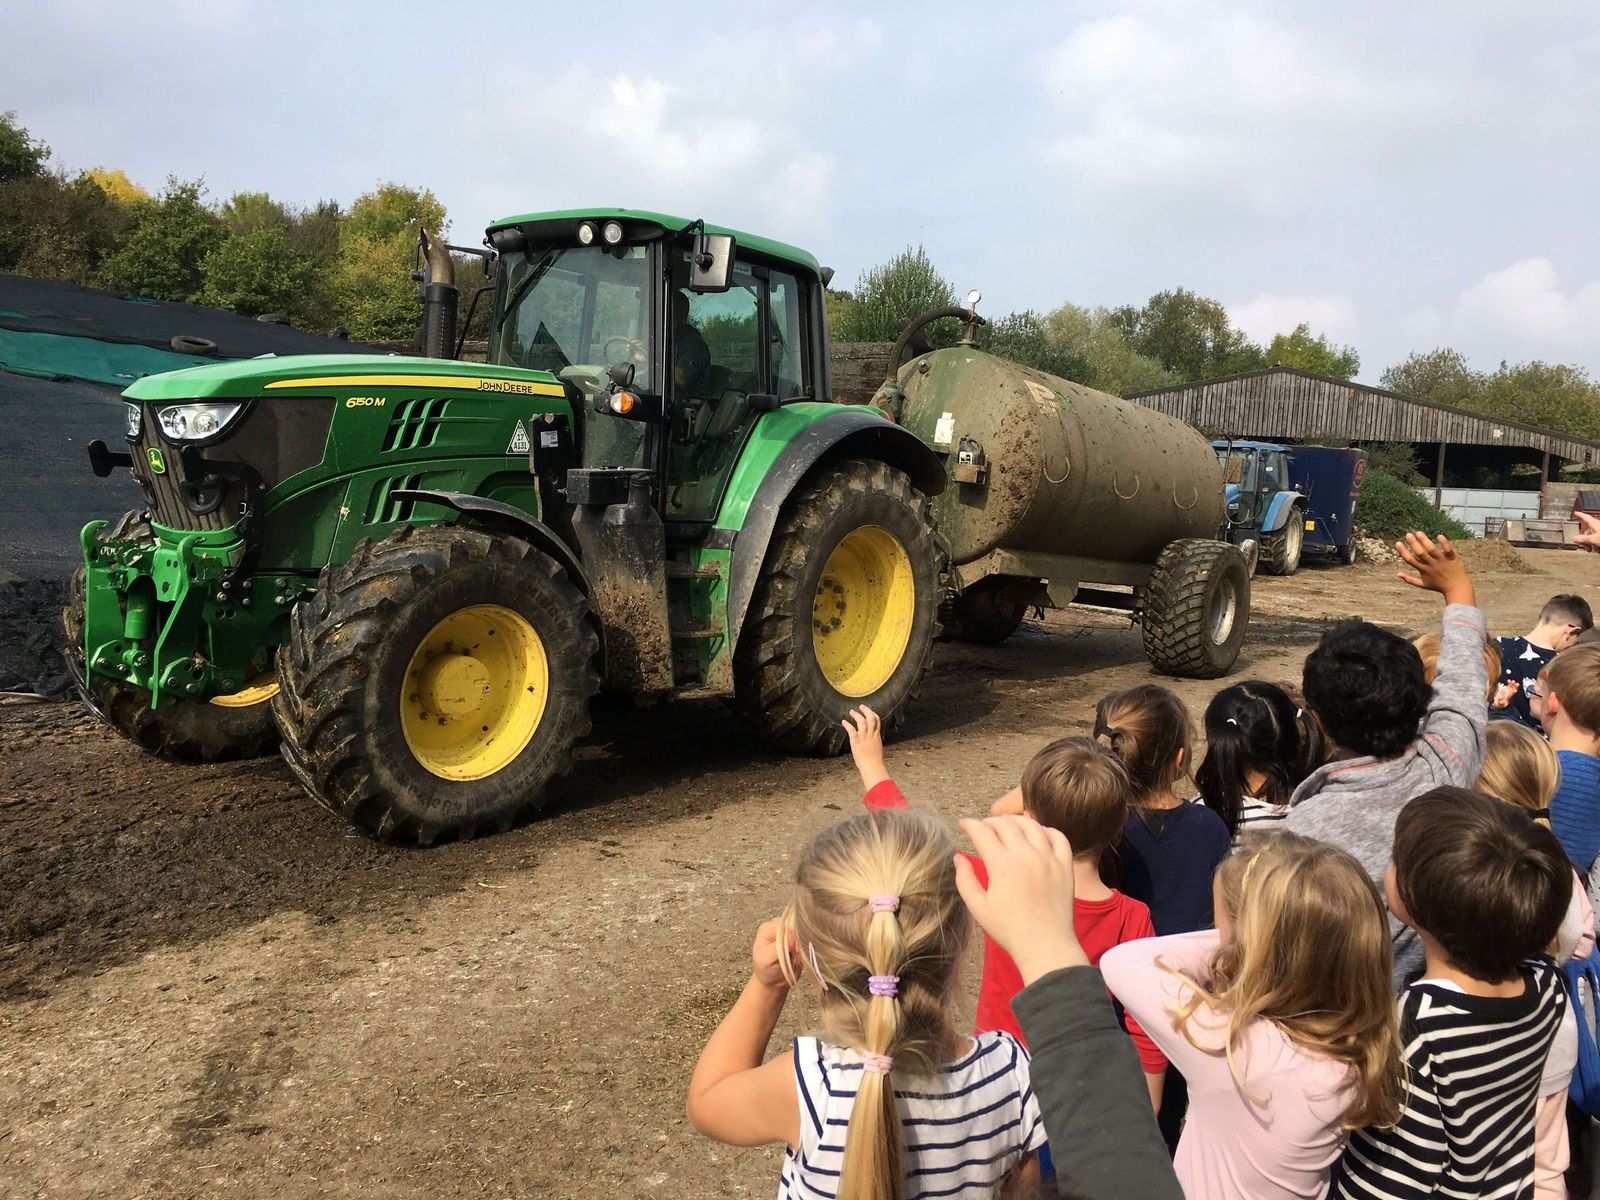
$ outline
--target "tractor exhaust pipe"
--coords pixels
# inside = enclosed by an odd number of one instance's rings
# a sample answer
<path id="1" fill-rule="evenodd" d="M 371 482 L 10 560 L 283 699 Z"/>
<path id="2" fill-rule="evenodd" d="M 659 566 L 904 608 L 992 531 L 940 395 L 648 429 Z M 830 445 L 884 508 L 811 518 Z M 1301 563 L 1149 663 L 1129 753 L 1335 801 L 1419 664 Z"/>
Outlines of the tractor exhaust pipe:
<path id="1" fill-rule="evenodd" d="M 451 358 L 455 347 L 458 303 L 458 292 L 454 282 L 453 262 L 447 245 L 423 228 L 419 235 L 419 250 L 422 261 L 421 269 L 413 275 L 421 284 L 422 318 L 418 339 L 423 357 Z"/>

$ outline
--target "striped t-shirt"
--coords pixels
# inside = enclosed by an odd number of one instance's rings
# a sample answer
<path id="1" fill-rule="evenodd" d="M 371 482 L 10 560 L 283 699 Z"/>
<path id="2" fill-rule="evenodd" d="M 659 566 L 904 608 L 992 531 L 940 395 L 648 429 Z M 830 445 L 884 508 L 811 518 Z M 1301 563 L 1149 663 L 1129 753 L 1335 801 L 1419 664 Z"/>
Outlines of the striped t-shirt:
<path id="1" fill-rule="evenodd" d="M 1026 1153 L 1039 1149 L 1046 1141 L 1041 1115 L 1031 1089 L 1028 1051 L 1009 1033 L 989 1032 L 976 1035 L 972 1051 L 932 1076 L 892 1074 L 906 1148 L 906 1200 L 989 1197 Z M 847 1127 L 863 1071 L 860 1053 L 803 1036 L 794 1041 L 793 1055 L 800 1106 L 800 1145 L 787 1151 L 780 1180 L 779 1200 L 834 1200 L 837 1194 Z"/>
<path id="2" fill-rule="evenodd" d="M 1449 1197 L 1464 1200 L 1522 1200 L 1533 1195 L 1535 1112 L 1546 1062 L 1568 1003 L 1560 972 L 1549 958 L 1523 963 L 1524 994 L 1506 998 L 1470 996 L 1445 983 L 1423 979 L 1411 985 L 1401 997 L 1401 1030 L 1410 1083 L 1402 1119 L 1391 1129 L 1368 1128 L 1353 1134 L 1336 1172 L 1332 1196 L 1355 1198 Z"/>

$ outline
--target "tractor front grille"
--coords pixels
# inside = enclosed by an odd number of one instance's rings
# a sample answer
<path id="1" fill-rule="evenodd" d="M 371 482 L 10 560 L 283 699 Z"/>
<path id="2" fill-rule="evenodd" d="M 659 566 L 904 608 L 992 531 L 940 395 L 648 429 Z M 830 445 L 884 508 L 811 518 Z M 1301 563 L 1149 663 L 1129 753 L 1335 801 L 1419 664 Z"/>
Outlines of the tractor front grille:
<path id="1" fill-rule="evenodd" d="M 138 440 L 131 444 L 132 471 L 143 487 L 155 522 L 172 529 L 213 531 L 226 529 L 236 522 L 241 497 L 233 494 L 239 488 L 231 483 L 202 492 L 186 486 L 178 450 L 152 428 L 154 421 L 147 418 Z M 166 470 L 158 472 L 154 468 L 151 459 L 153 449 Z"/>

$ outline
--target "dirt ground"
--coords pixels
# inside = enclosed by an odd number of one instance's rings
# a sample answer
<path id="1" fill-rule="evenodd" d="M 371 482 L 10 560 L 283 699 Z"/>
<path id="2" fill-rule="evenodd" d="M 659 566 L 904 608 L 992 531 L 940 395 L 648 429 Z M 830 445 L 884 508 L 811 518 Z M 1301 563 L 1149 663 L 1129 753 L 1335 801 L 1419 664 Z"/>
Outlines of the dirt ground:
<path id="1" fill-rule="evenodd" d="M 217 767 L 163 766 L 64 704 L 0 707 L 0 1196 L 764 1196 L 775 1188 L 778 1152 L 717 1147 L 696 1136 L 681 1116 L 684 1088 L 700 1045 L 744 982 L 753 927 L 781 907 L 795 849 L 859 798 L 848 761 L 783 760 L 756 747 L 719 703 L 697 702 L 657 710 L 611 709 L 543 817 L 507 835 L 422 852 L 382 846 L 354 834 L 309 802 L 276 760 Z M 945 646 L 889 763 L 913 801 L 952 818 L 986 809 L 1044 739 L 1088 728 L 1097 695 L 1149 677 L 1136 633 L 1112 616 L 1068 611 L 994 649 Z M 1438 601 L 1397 584 L 1390 568 L 1307 568 L 1291 580 L 1258 579 L 1251 635 L 1236 678 L 1297 679 L 1302 659 L 1328 622 L 1356 614 L 1410 633 L 1436 626 Z M 1600 556 L 1477 546 L 1480 595 L 1496 632 L 1523 632 L 1549 594 L 1574 589 L 1600 604 Z M 809 998 L 796 994 L 776 1040 L 783 1045 L 815 1016 Z M 1218 685 L 1180 681 L 1177 689 L 1198 709 Z"/>

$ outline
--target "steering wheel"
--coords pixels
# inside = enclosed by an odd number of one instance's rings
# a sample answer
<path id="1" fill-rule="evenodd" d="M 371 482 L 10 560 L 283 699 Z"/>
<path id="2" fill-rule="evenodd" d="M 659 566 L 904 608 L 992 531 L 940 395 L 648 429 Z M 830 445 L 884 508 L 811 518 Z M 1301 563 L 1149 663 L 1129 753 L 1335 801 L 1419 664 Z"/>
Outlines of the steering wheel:
<path id="1" fill-rule="evenodd" d="M 612 335 L 603 341 L 602 352 L 607 363 L 630 361 L 641 364 L 647 360 L 646 347 L 641 339 L 625 335 Z M 622 344 L 623 352 L 620 356 L 612 351 L 613 344 Z"/>

